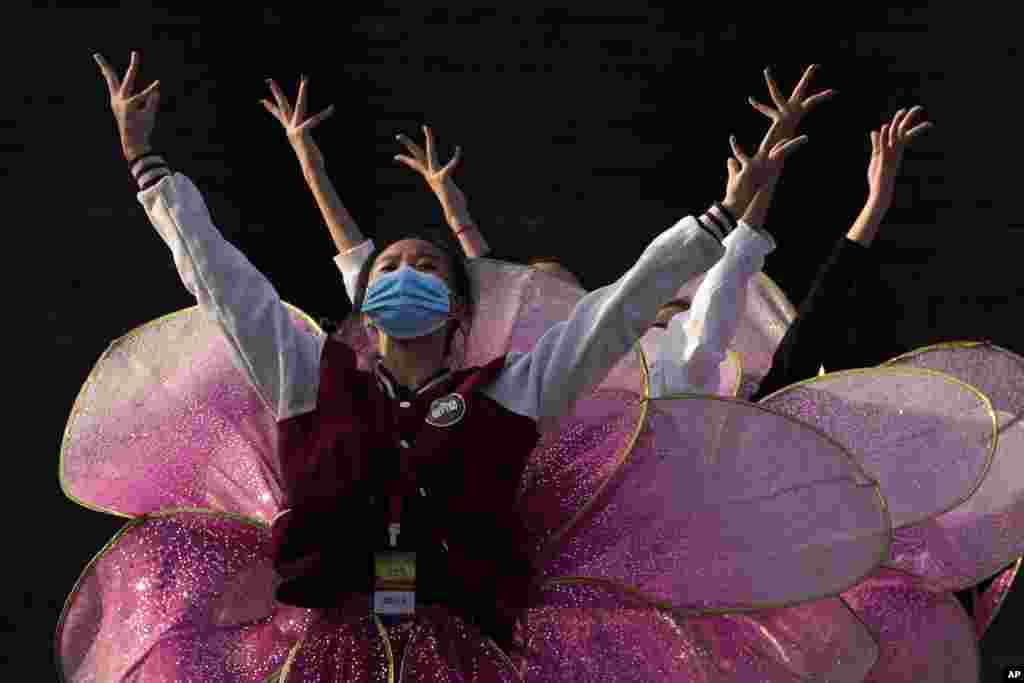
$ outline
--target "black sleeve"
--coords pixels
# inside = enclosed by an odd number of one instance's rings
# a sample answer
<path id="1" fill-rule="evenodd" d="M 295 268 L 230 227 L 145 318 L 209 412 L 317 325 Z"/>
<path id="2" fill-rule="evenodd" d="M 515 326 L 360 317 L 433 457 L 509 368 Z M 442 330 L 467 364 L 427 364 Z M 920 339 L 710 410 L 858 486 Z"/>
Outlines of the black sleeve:
<path id="1" fill-rule="evenodd" d="M 823 365 L 830 372 L 872 363 L 866 358 L 872 355 L 865 346 L 861 328 L 865 321 L 861 311 L 869 304 L 866 290 L 873 279 L 874 263 L 868 248 L 843 236 L 836 244 L 830 256 L 821 268 L 807 295 L 800 305 L 796 318 L 787 331 L 774 355 L 772 367 L 751 400 L 756 401 L 790 384 L 816 376 Z"/>

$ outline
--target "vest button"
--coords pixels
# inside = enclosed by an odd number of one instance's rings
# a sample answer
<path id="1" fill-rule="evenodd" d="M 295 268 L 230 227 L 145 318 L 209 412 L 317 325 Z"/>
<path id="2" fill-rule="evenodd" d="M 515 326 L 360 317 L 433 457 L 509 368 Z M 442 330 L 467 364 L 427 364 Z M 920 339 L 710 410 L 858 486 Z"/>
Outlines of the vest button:
<path id="1" fill-rule="evenodd" d="M 399 403 L 399 404 L 401 408 L 410 408 L 412 404 L 407 401 L 403 401 Z"/>
<path id="2" fill-rule="evenodd" d="M 399 444 L 403 449 L 407 449 L 410 448 L 410 444 L 405 440 L 401 440 L 400 439 Z"/>

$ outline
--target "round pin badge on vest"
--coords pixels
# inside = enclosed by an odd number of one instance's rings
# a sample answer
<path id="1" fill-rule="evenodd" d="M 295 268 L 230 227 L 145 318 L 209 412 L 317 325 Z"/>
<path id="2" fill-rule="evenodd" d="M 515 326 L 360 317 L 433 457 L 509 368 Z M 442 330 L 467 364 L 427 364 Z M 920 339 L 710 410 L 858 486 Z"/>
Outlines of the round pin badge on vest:
<path id="1" fill-rule="evenodd" d="M 453 393 L 437 399 L 432 402 L 428 411 L 425 421 L 433 427 L 450 427 L 462 420 L 466 412 L 466 401 L 459 393 Z"/>

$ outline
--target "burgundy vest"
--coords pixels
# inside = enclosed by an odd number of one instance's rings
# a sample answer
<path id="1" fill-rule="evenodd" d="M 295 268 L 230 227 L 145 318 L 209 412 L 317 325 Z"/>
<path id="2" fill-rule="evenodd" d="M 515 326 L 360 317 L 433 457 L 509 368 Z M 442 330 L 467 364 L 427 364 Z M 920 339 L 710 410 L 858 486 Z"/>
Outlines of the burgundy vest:
<path id="1" fill-rule="evenodd" d="M 483 599 L 524 608 L 534 574 L 525 528 L 515 503 L 520 477 L 539 436 L 534 420 L 511 412 L 477 390 L 496 377 L 505 365 L 503 356 L 484 366 L 460 370 L 404 403 L 388 396 L 373 373 L 358 370 L 354 351 L 342 343 L 329 337 L 322 353 L 319 394 L 316 410 L 279 423 L 279 438 L 288 512 L 273 524 L 275 567 L 285 580 L 277 595 L 282 602 L 308 607 L 332 607 L 372 590 L 371 556 L 387 542 L 387 494 L 403 493 L 402 544 L 415 543 L 418 556 L 418 598 L 439 589 L 452 608 L 469 607 Z M 450 426 L 434 426 L 425 421 L 432 404 L 443 409 L 460 403 L 457 399 L 434 402 L 455 393 L 461 397 L 465 409 L 460 420 Z"/>

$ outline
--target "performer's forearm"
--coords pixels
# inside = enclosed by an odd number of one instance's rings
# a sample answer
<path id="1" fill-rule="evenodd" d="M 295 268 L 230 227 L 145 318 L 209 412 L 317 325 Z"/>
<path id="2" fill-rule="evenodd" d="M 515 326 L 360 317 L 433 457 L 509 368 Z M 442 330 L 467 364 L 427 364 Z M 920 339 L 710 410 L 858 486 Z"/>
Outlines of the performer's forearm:
<path id="1" fill-rule="evenodd" d="M 364 242 L 365 238 L 351 215 L 342 203 L 334 187 L 327 174 L 323 158 L 317 150 L 301 160 L 302 171 L 339 253 L 343 253 Z"/>
<path id="2" fill-rule="evenodd" d="M 464 252 L 468 258 L 475 258 L 485 256 L 490 253 L 490 249 L 480 230 L 470 214 L 465 196 L 452 182 L 446 189 L 448 191 L 438 194 L 447 223 L 460 242 Z"/>
<path id="3" fill-rule="evenodd" d="M 880 199 L 870 196 L 854 223 L 847 234 L 847 238 L 866 247 L 870 246 L 877 235 L 889 204 Z"/>

